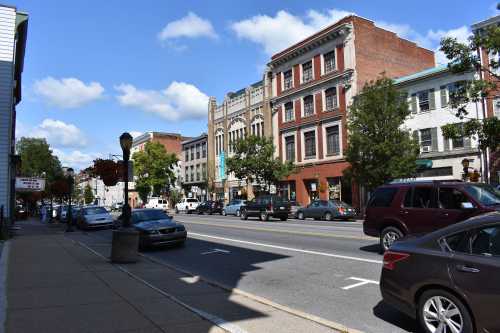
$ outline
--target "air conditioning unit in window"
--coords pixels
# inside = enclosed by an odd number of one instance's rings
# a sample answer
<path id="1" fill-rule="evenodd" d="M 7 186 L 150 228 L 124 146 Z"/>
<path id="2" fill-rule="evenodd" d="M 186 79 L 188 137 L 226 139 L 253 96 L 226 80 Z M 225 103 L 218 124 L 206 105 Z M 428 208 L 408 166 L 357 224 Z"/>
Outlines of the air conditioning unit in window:
<path id="1" fill-rule="evenodd" d="M 431 151 L 431 147 L 429 146 L 422 146 L 421 149 L 422 153 L 427 153 Z"/>

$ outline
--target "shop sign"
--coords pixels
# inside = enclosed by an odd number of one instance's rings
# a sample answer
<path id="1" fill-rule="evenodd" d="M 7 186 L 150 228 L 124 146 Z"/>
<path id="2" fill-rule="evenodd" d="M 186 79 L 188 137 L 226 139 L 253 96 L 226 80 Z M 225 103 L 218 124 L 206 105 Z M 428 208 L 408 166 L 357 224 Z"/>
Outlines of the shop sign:
<path id="1" fill-rule="evenodd" d="M 16 177 L 16 180 L 15 185 L 16 191 L 30 191 L 39 192 L 44 190 L 45 188 L 45 179 L 41 178 L 21 177 Z"/>
<path id="2" fill-rule="evenodd" d="M 316 191 L 317 189 L 317 184 L 315 183 L 311 183 L 311 191 Z"/>

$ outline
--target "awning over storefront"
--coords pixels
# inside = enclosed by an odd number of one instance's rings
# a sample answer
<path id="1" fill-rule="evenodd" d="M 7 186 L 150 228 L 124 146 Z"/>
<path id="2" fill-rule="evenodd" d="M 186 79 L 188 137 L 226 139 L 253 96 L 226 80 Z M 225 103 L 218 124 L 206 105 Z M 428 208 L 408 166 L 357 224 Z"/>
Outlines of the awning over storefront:
<path id="1" fill-rule="evenodd" d="M 422 159 L 416 161 L 417 169 L 419 170 L 428 169 L 432 168 L 433 164 L 432 160 Z"/>

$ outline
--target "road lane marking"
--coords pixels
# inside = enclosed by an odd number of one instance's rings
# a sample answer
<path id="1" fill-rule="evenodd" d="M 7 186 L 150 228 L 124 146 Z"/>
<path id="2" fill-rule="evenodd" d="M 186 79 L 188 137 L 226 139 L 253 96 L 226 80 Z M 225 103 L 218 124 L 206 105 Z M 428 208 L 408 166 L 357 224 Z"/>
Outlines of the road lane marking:
<path id="1" fill-rule="evenodd" d="M 210 251 L 202 252 L 201 255 L 204 255 L 218 253 L 223 253 L 227 254 L 231 252 L 230 251 L 216 248 L 214 248 L 214 249 Z"/>
<path id="2" fill-rule="evenodd" d="M 320 222 L 307 221 L 304 223 L 293 223 L 282 221 L 267 221 L 270 223 L 274 223 L 285 226 L 299 226 L 328 227 L 355 228 L 359 229 L 363 224 L 362 220 L 357 220 L 355 221 L 318 221 Z M 257 220 L 242 220 L 239 218 L 235 218 L 220 216 L 222 217 L 214 216 L 211 217 L 205 216 L 173 215 L 174 218 L 189 218 L 198 219 L 210 221 L 227 222 L 239 222 L 249 224 L 253 222 L 258 223 L 260 222 Z"/>
<path id="3" fill-rule="evenodd" d="M 336 258 L 362 262 L 378 264 L 382 264 L 382 260 L 377 260 L 358 257 L 348 256 L 331 253 L 321 252 L 317 251 L 300 249 L 288 247 L 269 244 L 263 243 L 253 242 L 235 239 L 217 236 L 202 234 L 198 233 L 188 232 L 188 235 L 198 237 L 204 238 L 208 238 L 222 240 L 244 244 L 264 247 L 284 250 L 303 253 L 315 255 L 319 255 L 324 256 Z"/>
<path id="4" fill-rule="evenodd" d="M 380 283 L 377 281 L 354 277 L 349 277 L 348 279 L 349 279 L 357 281 L 360 281 L 355 283 L 341 288 L 341 289 L 346 290 L 361 286 L 368 284 L 374 284 L 378 285 Z"/>

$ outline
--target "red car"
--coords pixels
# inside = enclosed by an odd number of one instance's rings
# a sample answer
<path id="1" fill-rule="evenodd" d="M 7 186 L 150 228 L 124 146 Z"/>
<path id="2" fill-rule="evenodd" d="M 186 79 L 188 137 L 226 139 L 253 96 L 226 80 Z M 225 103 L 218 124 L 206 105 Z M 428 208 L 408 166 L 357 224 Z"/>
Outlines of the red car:
<path id="1" fill-rule="evenodd" d="M 384 185 L 376 189 L 369 201 L 366 211 L 363 227 L 366 235 L 380 238 L 381 249 L 385 251 L 391 246 L 393 242 L 407 235 L 427 233 L 464 220 L 472 216 L 487 212 L 500 210 L 500 193 L 488 184 L 478 183 L 470 183 L 459 181 L 414 181 L 416 182 L 394 183 Z"/>

